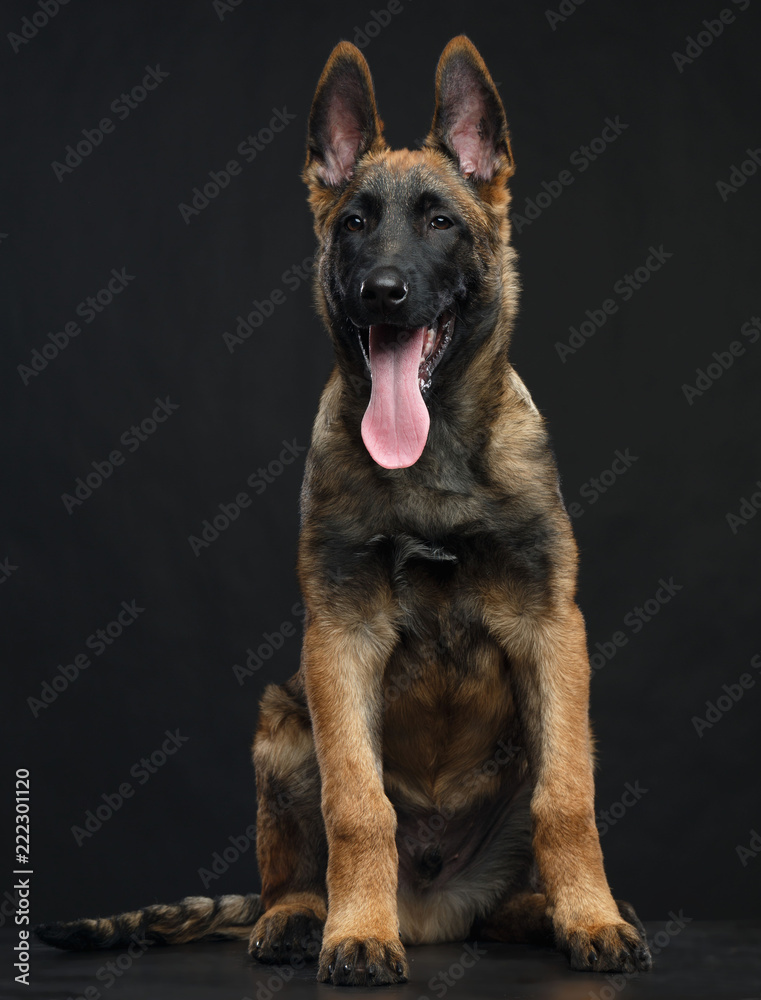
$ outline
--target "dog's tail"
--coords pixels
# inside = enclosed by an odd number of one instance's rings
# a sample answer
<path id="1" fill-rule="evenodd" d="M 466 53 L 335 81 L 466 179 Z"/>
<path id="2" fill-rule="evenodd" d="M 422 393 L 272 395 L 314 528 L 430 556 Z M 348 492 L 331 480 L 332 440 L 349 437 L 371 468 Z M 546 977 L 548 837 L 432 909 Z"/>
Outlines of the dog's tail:
<path id="1" fill-rule="evenodd" d="M 263 912 L 260 896 L 256 894 L 242 895 L 225 895 L 214 898 L 190 896 L 170 905 L 157 904 L 135 911 L 109 917 L 42 924 L 35 927 L 35 933 L 43 942 L 62 949 L 78 951 L 124 947 L 136 942 L 168 945 L 199 941 L 245 939 Z"/>

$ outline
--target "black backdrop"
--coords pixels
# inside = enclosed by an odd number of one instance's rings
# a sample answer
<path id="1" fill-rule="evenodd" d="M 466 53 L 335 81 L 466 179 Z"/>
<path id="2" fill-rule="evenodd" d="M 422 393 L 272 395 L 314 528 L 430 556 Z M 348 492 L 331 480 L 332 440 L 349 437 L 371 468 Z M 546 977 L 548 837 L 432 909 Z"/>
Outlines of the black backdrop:
<path id="1" fill-rule="evenodd" d="M 4 183 L 0 249 L 7 320 L 2 338 L 3 492 L 0 605 L 7 614 L 3 795 L 10 801 L 14 769 L 29 768 L 32 782 L 33 919 L 111 911 L 207 890 L 198 871 L 244 847 L 256 813 L 249 748 L 262 686 L 297 669 L 300 642 L 295 565 L 299 486 L 311 423 L 332 356 L 303 279 L 314 243 L 300 173 L 307 113 L 316 80 L 333 45 L 343 37 L 363 43 L 392 145 L 416 144 L 431 121 L 435 61 L 449 37 L 464 31 L 476 42 L 500 87 L 511 123 L 518 170 L 513 186 L 524 293 L 511 356 L 549 422 L 582 554 L 580 597 L 597 666 L 591 703 L 600 756 L 597 794 L 606 863 L 615 893 L 634 900 L 644 918 L 663 919 L 672 908 L 695 918 L 751 916 L 761 888 L 761 860 L 736 848 L 761 845 L 758 778 L 761 671 L 758 601 L 760 507 L 758 283 L 759 130 L 758 15 L 756 4 L 708 2 L 559 4 L 538 3 L 304 3 L 65 4 L 44 23 L 43 5 L 26 0 L 3 6 Z M 212 893 L 256 888 L 252 848 L 207 886 Z M 252 500 L 208 546 L 188 542 L 243 490 Z M 239 343 L 224 342 L 256 300 L 266 314 Z M 262 645 L 263 666 L 237 678 L 233 667 Z M 10 822 L 4 824 L 7 887 L 11 888 Z M 186 738 L 153 758 L 169 730 Z M 709 728 L 697 722 L 722 696 Z M 105 819 L 84 829 L 88 810 Z M 260 467 L 272 482 L 255 484 Z"/>

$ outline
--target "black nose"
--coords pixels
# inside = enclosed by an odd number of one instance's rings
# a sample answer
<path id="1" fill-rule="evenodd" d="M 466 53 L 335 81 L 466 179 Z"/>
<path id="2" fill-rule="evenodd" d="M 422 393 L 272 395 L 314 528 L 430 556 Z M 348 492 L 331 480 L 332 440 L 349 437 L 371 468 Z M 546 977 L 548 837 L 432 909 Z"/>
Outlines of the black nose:
<path id="1" fill-rule="evenodd" d="M 393 267 L 379 267 L 372 270 L 362 283 L 361 290 L 361 297 L 364 303 L 371 308 L 381 313 L 388 313 L 393 311 L 405 300 L 408 288 L 401 273 Z"/>

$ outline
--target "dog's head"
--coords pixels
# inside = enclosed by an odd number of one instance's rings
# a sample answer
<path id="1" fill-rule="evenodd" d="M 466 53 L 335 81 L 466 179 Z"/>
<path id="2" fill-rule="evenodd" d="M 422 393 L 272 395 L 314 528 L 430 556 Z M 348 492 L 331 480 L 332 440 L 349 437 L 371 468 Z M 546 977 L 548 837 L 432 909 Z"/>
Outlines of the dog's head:
<path id="1" fill-rule="evenodd" d="M 368 65 L 358 48 L 344 41 L 335 48 L 321 76 L 311 109 L 305 174 L 319 242 L 317 281 L 319 305 L 333 337 L 342 370 L 356 388 L 368 370 L 372 383 L 363 390 L 371 396 L 362 423 L 362 438 L 373 459 L 384 468 L 405 468 L 415 463 L 424 450 L 430 426 L 429 408 L 460 378 L 486 337 L 502 330 L 504 352 L 515 287 L 509 243 L 507 181 L 514 169 L 504 108 L 494 84 L 477 50 L 464 35 L 451 40 L 440 57 L 436 78 L 436 105 L 431 129 L 421 149 L 391 151 L 384 142 Z"/>

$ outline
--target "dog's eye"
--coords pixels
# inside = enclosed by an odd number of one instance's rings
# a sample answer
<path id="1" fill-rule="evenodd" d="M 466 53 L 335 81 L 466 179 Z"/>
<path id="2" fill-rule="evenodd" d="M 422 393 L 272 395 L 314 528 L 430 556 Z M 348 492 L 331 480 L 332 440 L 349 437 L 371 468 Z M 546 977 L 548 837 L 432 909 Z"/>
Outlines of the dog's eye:
<path id="1" fill-rule="evenodd" d="M 445 230 L 452 227 L 453 223 L 450 219 L 444 216 L 437 216 L 432 219 L 430 223 L 431 227 L 437 230 Z"/>
<path id="2" fill-rule="evenodd" d="M 364 220 L 357 216 L 351 216 L 346 219 L 344 224 L 347 229 L 352 232 L 356 232 L 362 230 L 364 227 Z"/>

